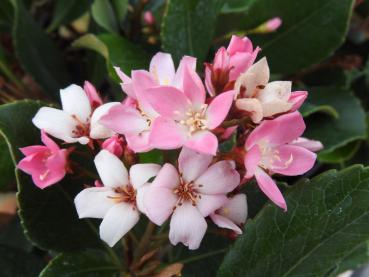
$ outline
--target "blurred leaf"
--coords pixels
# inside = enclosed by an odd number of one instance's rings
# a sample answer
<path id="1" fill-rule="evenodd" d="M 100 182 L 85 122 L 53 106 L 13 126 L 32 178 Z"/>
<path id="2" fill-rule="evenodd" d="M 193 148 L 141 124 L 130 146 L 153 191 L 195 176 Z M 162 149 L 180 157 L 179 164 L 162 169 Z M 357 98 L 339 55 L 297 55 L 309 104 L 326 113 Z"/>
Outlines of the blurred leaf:
<path id="1" fill-rule="evenodd" d="M 183 55 L 189 55 L 197 57 L 200 66 L 208 51 L 213 38 L 216 19 L 222 4 L 222 0 L 189 0 L 185 1 L 179 0 L 168 0 L 166 12 L 162 24 L 161 37 L 163 50 L 164 50 L 172 54 L 175 61 L 179 61 Z"/>
<path id="2" fill-rule="evenodd" d="M 262 55 L 267 57 L 271 68 L 271 71 L 275 73 L 294 73 L 295 71 L 319 62 L 331 55 L 344 41 L 352 11 L 354 0 L 328 0 L 324 1 L 320 0 L 255 0 L 250 2 L 247 7 L 247 11 L 242 14 L 233 14 L 229 15 L 230 19 L 234 22 L 237 31 L 244 31 L 255 28 L 264 22 L 272 18 L 277 16 L 281 18 L 283 22 L 281 27 L 276 32 L 266 35 L 257 36 L 253 39 L 254 45 L 260 45 L 263 51 Z M 224 21 L 219 21 L 220 25 L 224 25 Z"/>
<path id="3" fill-rule="evenodd" d="M 360 139 L 364 139 L 366 136 L 366 129 L 365 114 L 363 109 L 360 104 L 359 100 L 349 91 L 343 88 L 329 87 L 318 87 L 309 89 L 309 102 L 316 106 L 326 105 L 330 105 L 337 111 L 339 116 L 337 119 L 330 116 L 323 116 L 320 114 L 314 114 L 307 118 L 307 129 L 304 135 L 309 138 L 319 140 L 323 143 L 324 148 L 320 153 L 328 153 L 353 141 Z"/>
<path id="4" fill-rule="evenodd" d="M 117 16 L 118 22 L 120 25 L 123 22 L 127 13 L 129 2 L 129 0 L 112 0 L 112 4 L 114 8 L 114 10 Z"/>
<path id="5" fill-rule="evenodd" d="M 0 177 L 1 175 L 0 182 L 0 189 L 1 191 L 6 190 L 8 190 L 11 186 L 12 185 L 16 183 L 14 170 L 15 170 L 14 164 L 11 157 L 8 146 L 4 138 L 0 137 Z"/>
<path id="6" fill-rule="evenodd" d="M 91 250 L 86 250 L 82 252 L 70 253 L 63 253 L 54 258 L 41 273 L 40 277 L 70 276 L 86 277 L 93 276 L 104 277 L 104 276 L 108 277 L 121 276 L 120 267 L 113 262 L 110 256 L 105 253 L 101 251 Z"/>
<path id="7" fill-rule="evenodd" d="M 139 159 L 140 163 L 153 163 L 162 164 L 164 159 L 163 158 L 163 151 L 162 151 L 155 149 L 154 150 L 144 153 L 139 153 Z"/>
<path id="8" fill-rule="evenodd" d="M 120 36 L 113 34 L 102 34 L 97 36 L 92 34 L 87 34 L 73 42 L 72 47 L 89 49 L 95 51 L 104 57 L 106 61 L 110 76 L 114 80 L 120 82 L 112 66 L 119 66 L 126 74 L 130 74 L 131 70 L 148 67 L 149 60 L 149 56 L 141 47 Z"/>
<path id="9" fill-rule="evenodd" d="M 35 80 L 44 90 L 49 95 L 57 99 L 59 98 L 59 89 L 64 87 L 68 84 L 69 78 L 66 67 L 61 54 L 52 41 L 51 41 L 38 24 L 36 24 L 30 15 L 26 10 L 21 0 L 9 0 L 12 2 L 14 10 L 14 15 L 13 38 L 15 50 L 22 66 Z"/>
<path id="10" fill-rule="evenodd" d="M 53 18 L 49 26 L 48 25 L 47 31 L 50 32 L 62 25 L 67 24 L 74 20 L 78 18 L 86 12 L 87 12 L 92 1 L 88 0 L 77 0 L 79 1 L 71 0 L 56 0 L 54 5 Z"/>
<path id="11" fill-rule="evenodd" d="M 345 260 L 355 247 L 369 240 L 369 231 L 367 224 L 369 217 L 369 169 L 357 165 L 338 172 L 333 170 L 324 173 L 310 180 L 303 180 L 291 188 L 285 195 L 289 211 L 286 213 L 275 205 L 267 204 L 253 220 L 249 220 L 245 225 L 244 234 L 240 236 L 225 258 L 216 276 L 307 276 L 325 276 L 336 269 L 341 262 Z"/>
<path id="12" fill-rule="evenodd" d="M 247 11 L 248 7 L 252 4 L 253 0 L 226 0 L 221 10 L 223 14 L 224 13 L 229 13 L 242 12 Z"/>
<path id="13" fill-rule="evenodd" d="M 74 196 L 83 189 L 84 180 L 76 178 L 66 178 L 61 182 L 43 190 L 36 187 L 29 176 L 17 171 L 19 213 L 23 227 L 28 238 L 39 247 L 50 250 L 61 251 L 74 250 L 89 247 L 98 247 L 102 245 L 94 225 L 88 220 L 79 220 L 73 202 Z M 39 144 L 40 131 L 32 125 L 31 120 L 37 111 L 42 105 L 42 103 L 26 100 L 0 106 L 0 132 L 4 136 L 11 151 L 12 158 L 15 164 L 20 160 L 21 156 L 18 148 L 35 144 Z"/>
<path id="14" fill-rule="evenodd" d="M 343 163 L 348 160 L 349 160 L 353 157 L 360 147 L 361 143 L 360 141 L 353 141 L 344 146 L 327 153 L 319 153 L 318 156 L 318 160 L 325 163 Z"/>
<path id="15" fill-rule="evenodd" d="M 0 226 L 0 245 L 8 246 L 14 248 L 25 251 L 26 252 L 30 252 L 32 248 L 32 246 L 30 242 L 26 238 L 20 223 L 18 216 L 17 216 L 10 220 L 11 221 L 4 225 Z"/>
<path id="16" fill-rule="evenodd" d="M 118 24 L 115 15 L 113 8 L 109 0 L 94 0 L 94 1 L 91 7 L 91 13 L 93 18 L 98 25 L 104 29 L 108 31 L 113 33 L 117 33 L 119 30 Z"/>
<path id="17" fill-rule="evenodd" d="M 0 258 L 1 277 L 13 277 L 18 276 L 37 277 L 40 272 L 44 266 L 44 262 L 36 256 L 18 249 L 3 245 L 0 244 L 0 254 L 1 260 Z"/>
<path id="18" fill-rule="evenodd" d="M 324 113 L 331 116 L 332 117 L 337 119 L 339 116 L 338 112 L 331 106 L 329 105 L 316 105 L 312 103 L 309 102 L 309 99 L 308 99 L 299 110 L 303 117 L 306 117 L 314 113 L 319 112 Z"/>
<path id="19" fill-rule="evenodd" d="M 6 1 L 0 1 L 0 25 L 3 25 L 7 27 L 11 27 L 13 21 L 13 17 L 12 8 L 10 1 L 4 0 Z"/>

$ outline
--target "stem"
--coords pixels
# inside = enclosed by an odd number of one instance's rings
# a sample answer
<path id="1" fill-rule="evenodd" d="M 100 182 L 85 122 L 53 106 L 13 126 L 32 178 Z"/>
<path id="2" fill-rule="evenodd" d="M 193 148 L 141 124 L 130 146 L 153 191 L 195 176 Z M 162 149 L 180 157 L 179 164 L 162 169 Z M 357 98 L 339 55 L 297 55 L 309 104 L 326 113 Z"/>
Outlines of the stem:
<path id="1" fill-rule="evenodd" d="M 135 258 L 133 264 L 137 262 L 145 252 L 147 249 L 151 241 L 151 237 L 156 227 L 154 223 L 150 222 L 149 222 L 147 226 L 144 234 L 138 245 L 135 255 Z"/>
<path id="2" fill-rule="evenodd" d="M 200 260 L 206 258 L 216 255 L 218 255 L 224 253 L 229 249 L 227 248 L 223 248 L 225 249 L 220 249 L 215 251 L 206 253 L 196 256 L 195 256 L 185 259 L 176 262 L 186 264 L 184 263 L 189 263 Z"/>
<path id="3" fill-rule="evenodd" d="M 220 125 L 222 128 L 226 128 L 242 124 L 250 122 L 250 118 L 248 116 L 244 116 L 246 117 L 243 117 L 239 119 L 233 119 L 226 121 L 225 121 Z"/>

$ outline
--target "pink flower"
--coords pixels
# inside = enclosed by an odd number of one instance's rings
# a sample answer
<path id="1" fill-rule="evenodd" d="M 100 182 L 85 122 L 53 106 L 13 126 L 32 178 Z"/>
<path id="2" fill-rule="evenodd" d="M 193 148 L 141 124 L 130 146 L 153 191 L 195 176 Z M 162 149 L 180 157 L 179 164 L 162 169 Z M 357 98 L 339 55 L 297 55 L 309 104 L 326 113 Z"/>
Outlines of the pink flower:
<path id="1" fill-rule="evenodd" d="M 43 189 L 56 183 L 63 179 L 67 171 L 67 158 L 70 151 L 66 149 L 60 149 L 58 145 L 54 141 L 49 138 L 45 132 L 41 129 L 41 139 L 44 145 L 37 145 L 20 148 L 20 150 L 26 157 L 21 160 L 18 164 L 17 167 L 26 173 L 31 175 L 34 183 L 39 188 Z"/>
<path id="2" fill-rule="evenodd" d="M 152 12 L 151 11 L 147 11 L 145 12 L 144 13 L 143 18 L 145 23 L 147 24 L 145 25 L 153 25 L 155 23 L 155 19 Z"/>
<path id="3" fill-rule="evenodd" d="M 263 58 L 253 65 L 244 73 L 240 75 L 235 84 L 235 88 L 239 99 L 236 100 L 236 107 L 250 116 L 254 123 L 258 123 L 265 117 L 270 117 L 278 114 L 297 110 L 303 103 L 307 96 L 307 92 L 301 91 L 291 92 L 291 82 L 287 81 L 275 81 L 268 83 L 269 79 L 269 67 L 266 59 Z"/>
<path id="4" fill-rule="evenodd" d="M 64 89 L 60 90 L 60 93 L 63 110 L 49 107 L 43 107 L 40 109 L 32 120 L 33 124 L 40 129 L 42 129 L 49 134 L 68 143 L 78 142 L 82 144 L 86 144 L 90 142 L 90 139 L 103 139 L 111 136 L 115 133 L 97 122 L 110 108 L 120 104 L 117 102 L 113 102 L 105 104 L 93 110 L 88 95 L 80 86 L 75 85 L 71 85 Z"/>
<path id="5" fill-rule="evenodd" d="M 303 174 L 312 168 L 316 159 L 316 154 L 303 147 L 289 144 L 299 138 L 305 129 L 305 125 L 302 117 L 298 112 L 294 112 L 280 116 L 273 120 L 265 120 L 250 134 L 245 143 L 246 154 L 244 162 L 246 170 L 246 178 L 256 177 L 257 182 L 261 190 L 277 205 L 287 211 L 287 207 L 284 199 L 276 184 L 269 175 L 275 173 L 290 176 Z"/>
<path id="6" fill-rule="evenodd" d="M 91 106 L 93 110 L 102 105 L 103 105 L 103 102 L 96 89 L 90 82 L 86 81 L 85 80 L 84 86 L 84 90 L 90 102 L 90 106 Z"/>
<path id="7" fill-rule="evenodd" d="M 138 222 L 140 213 L 140 201 L 141 195 L 148 187 L 147 183 L 149 179 L 155 176 L 160 169 L 160 166 L 155 164 L 137 164 L 132 166 L 128 172 L 125 166 L 117 157 L 106 150 L 102 150 L 95 158 L 95 165 L 104 186 L 98 186 L 84 189 L 76 196 L 74 201 L 79 218 L 104 218 L 99 228 L 100 236 L 109 246 L 113 246 Z"/>
<path id="8" fill-rule="evenodd" d="M 118 157 L 121 157 L 123 153 L 124 147 L 124 142 L 123 138 L 118 135 L 115 135 L 110 138 L 109 138 L 102 143 L 102 149 L 108 150 L 110 152 Z"/>
<path id="9" fill-rule="evenodd" d="M 282 24 L 282 21 L 280 17 L 276 17 L 272 18 L 265 23 L 266 29 L 268 32 L 272 32 L 277 30 Z"/>
<path id="10" fill-rule="evenodd" d="M 225 204 L 219 209 L 209 216 L 215 224 L 220 227 L 229 229 L 233 230 L 237 234 L 242 234 L 242 229 L 238 226 L 242 226 L 245 222 L 247 217 L 247 199 L 245 194 L 237 194 L 227 200 Z"/>
<path id="11" fill-rule="evenodd" d="M 209 105 L 205 104 L 205 90 L 200 78 L 195 72 L 186 67 L 184 71 L 183 84 L 183 90 L 168 86 L 161 86 L 148 89 L 145 97 L 150 104 L 160 115 L 152 124 L 152 129 L 149 140 L 151 146 L 160 149 L 176 149 L 185 146 L 199 152 L 207 154 L 215 155 L 218 147 L 218 142 L 217 138 L 211 131 L 221 124 L 227 115 L 232 104 L 234 94 L 232 90 L 221 94 L 213 99 Z"/>
<path id="12" fill-rule="evenodd" d="M 146 214 L 152 222 L 158 225 L 162 225 L 171 215 L 169 238 L 172 244 L 175 245 L 180 241 L 190 249 L 197 249 L 199 246 L 207 228 L 207 224 L 205 218 L 221 207 L 227 200 L 226 194 L 234 189 L 239 185 L 240 177 L 238 173 L 235 169 L 235 165 L 233 161 L 220 161 L 214 164 L 209 167 L 213 156 L 197 153 L 187 148 L 183 148 L 179 157 L 179 167 L 178 171 L 172 164 L 165 164 L 145 193 L 143 197 L 143 205 L 145 206 Z"/>
<path id="13" fill-rule="evenodd" d="M 255 60 L 260 48 L 253 49 L 253 46 L 250 40 L 246 37 L 232 36 L 231 40 L 227 49 L 223 47 L 220 48 L 215 55 L 213 64 L 205 64 L 205 82 L 208 92 L 213 96 L 227 90 L 233 89 L 232 81 L 236 80 L 240 74 L 247 70 L 252 65 Z"/>

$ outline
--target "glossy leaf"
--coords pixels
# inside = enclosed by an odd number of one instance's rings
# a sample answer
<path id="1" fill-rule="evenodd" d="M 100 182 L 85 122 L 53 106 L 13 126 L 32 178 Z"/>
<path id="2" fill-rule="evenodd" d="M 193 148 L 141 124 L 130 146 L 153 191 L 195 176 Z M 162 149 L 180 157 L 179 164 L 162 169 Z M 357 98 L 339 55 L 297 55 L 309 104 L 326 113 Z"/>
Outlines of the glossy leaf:
<path id="1" fill-rule="evenodd" d="M 111 4 L 109 0 L 95 0 L 92 5 L 91 8 L 91 13 L 93 18 L 98 25 L 107 31 L 114 33 L 118 32 L 119 30 L 118 24 L 115 15 L 112 4 Z"/>
<path id="2" fill-rule="evenodd" d="M 227 276 L 306 276 L 307 272 L 311 276 L 325 276 L 337 269 L 342 261 L 346 259 L 353 249 L 369 240 L 369 231 L 367 224 L 369 217 L 369 169 L 361 166 L 354 166 L 338 172 L 333 170 L 324 173 L 310 180 L 304 180 L 298 183 L 284 195 L 288 206 L 288 212 L 286 213 L 276 206 L 268 203 L 254 219 L 246 222 L 244 233 L 236 242 L 226 256 L 218 272 L 218 277 Z"/>
<path id="3" fill-rule="evenodd" d="M 360 141 L 353 141 L 342 147 L 336 149 L 332 151 L 331 152 L 318 154 L 318 160 L 322 162 L 329 163 L 341 163 L 341 164 L 348 160 L 349 160 L 353 157 L 360 147 L 361 143 Z"/>
<path id="4" fill-rule="evenodd" d="M 0 190 L 6 190 L 16 183 L 15 178 L 15 174 L 14 170 L 15 170 L 14 164 L 12 161 L 8 146 L 4 138 L 0 138 L 0 177 L 1 175 L 0 182 Z"/>
<path id="5" fill-rule="evenodd" d="M 197 56 L 199 65 L 203 61 L 208 51 L 213 38 L 216 19 L 223 2 L 219 0 L 190 0 L 186 1 L 178 0 L 169 0 L 167 4 L 167 9 L 162 24 L 161 37 L 163 50 L 168 52 L 173 55 L 174 60 L 179 61 L 183 55 Z"/>

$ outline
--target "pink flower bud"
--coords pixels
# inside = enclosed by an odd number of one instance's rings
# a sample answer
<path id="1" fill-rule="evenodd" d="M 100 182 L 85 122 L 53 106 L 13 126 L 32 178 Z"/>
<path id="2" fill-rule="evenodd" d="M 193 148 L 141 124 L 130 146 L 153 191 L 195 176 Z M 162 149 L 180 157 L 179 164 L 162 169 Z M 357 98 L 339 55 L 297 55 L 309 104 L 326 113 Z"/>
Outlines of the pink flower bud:
<path id="1" fill-rule="evenodd" d="M 96 89 L 90 82 L 86 81 L 85 80 L 84 87 L 84 91 L 85 91 L 90 102 L 92 108 L 94 109 L 102 105 L 103 103 L 103 102 Z"/>
<path id="2" fill-rule="evenodd" d="M 106 150 L 119 157 L 123 154 L 124 143 L 123 138 L 117 135 L 115 135 L 110 138 L 105 140 L 102 145 L 102 148 Z"/>
<path id="3" fill-rule="evenodd" d="M 276 30 L 281 26 L 282 22 L 281 18 L 279 17 L 275 17 L 271 19 L 266 22 L 266 27 L 269 32 L 272 32 Z"/>
<path id="4" fill-rule="evenodd" d="M 144 14 L 143 19 L 144 17 L 144 22 L 148 25 L 153 25 L 155 23 L 155 19 L 151 11 L 146 11 Z"/>

